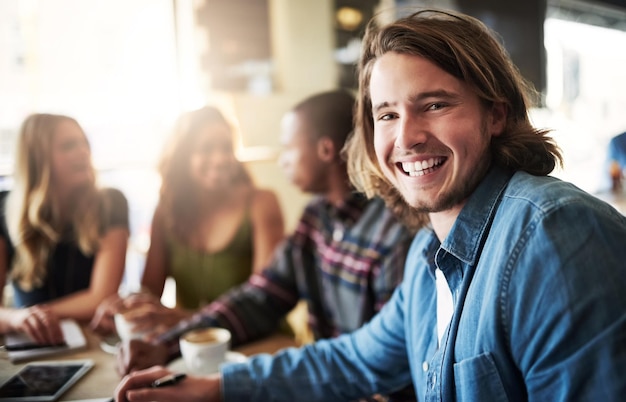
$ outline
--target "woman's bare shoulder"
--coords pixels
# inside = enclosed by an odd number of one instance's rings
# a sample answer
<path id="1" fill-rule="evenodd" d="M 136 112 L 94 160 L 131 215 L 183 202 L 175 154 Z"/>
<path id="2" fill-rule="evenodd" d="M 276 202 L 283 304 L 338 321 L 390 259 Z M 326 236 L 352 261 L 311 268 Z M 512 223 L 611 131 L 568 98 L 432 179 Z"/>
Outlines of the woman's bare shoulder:
<path id="1" fill-rule="evenodd" d="M 260 205 L 267 204 L 278 204 L 278 199 L 277 195 L 274 191 L 270 189 L 260 188 L 255 188 L 252 192 L 251 197 L 252 195 L 252 203 Z"/>
<path id="2" fill-rule="evenodd" d="M 250 206 L 252 213 L 269 214 L 281 214 L 281 209 L 278 197 L 273 190 L 260 188 L 257 188 L 252 191 Z"/>

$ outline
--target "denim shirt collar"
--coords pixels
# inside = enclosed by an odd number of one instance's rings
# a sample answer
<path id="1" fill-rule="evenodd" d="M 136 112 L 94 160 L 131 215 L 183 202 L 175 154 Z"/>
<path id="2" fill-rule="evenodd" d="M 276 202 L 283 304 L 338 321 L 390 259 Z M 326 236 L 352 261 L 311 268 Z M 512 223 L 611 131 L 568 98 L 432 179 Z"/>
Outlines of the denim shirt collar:
<path id="1" fill-rule="evenodd" d="M 499 201 L 513 173 L 494 165 L 489 171 L 470 197 L 457 218 L 447 237 L 446 237 L 440 247 L 464 263 L 471 266 L 475 265 L 480 252 L 480 245 L 488 231 Z"/>

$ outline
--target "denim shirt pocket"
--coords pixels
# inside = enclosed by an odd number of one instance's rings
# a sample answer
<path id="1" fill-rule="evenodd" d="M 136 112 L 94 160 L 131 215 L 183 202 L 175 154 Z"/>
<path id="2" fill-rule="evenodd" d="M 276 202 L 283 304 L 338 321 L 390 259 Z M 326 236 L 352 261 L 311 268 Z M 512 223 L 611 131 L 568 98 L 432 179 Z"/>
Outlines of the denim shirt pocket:
<path id="1" fill-rule="evenodd" d="M 454 370 L 456 401 L 461 402 L 482 402 L 486 401 L 495 402 L 504 402 L 509 401 L 502 381 L 494 360 L 490 353 L 483 354 L 466 359 L 454 364 Z"/>

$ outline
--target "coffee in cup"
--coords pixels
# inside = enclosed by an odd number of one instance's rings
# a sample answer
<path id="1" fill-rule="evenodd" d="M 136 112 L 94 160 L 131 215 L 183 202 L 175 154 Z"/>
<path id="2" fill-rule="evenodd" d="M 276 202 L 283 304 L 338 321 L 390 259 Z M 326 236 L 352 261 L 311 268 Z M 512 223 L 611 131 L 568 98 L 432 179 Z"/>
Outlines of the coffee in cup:
<path id="1" fill-rule="evenodd" d="M 180 350 L 187 369 L 191 374 L 209 374 L 217 372 L 220 364 L 224 362 L 230 345 L 231 335 L 228 330 L 221 328 L 204 328 L 190 331 L 181 336 L 180 341 Z"/>

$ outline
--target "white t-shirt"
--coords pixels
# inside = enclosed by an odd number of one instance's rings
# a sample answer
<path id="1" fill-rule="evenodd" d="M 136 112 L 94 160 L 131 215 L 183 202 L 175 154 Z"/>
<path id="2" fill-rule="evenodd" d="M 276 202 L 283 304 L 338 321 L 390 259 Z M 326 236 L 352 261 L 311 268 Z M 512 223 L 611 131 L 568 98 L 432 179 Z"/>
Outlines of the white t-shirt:
<path id="1" fill-rule="evenodd" d="M 446 328 L 450 322 L 453 312 L 453 300 L 451 292 L 446 279 L 441 270 L 435 268 L 437 296 L 437 325 L 439 345 L 441 345 L 441 340 Z"/>

